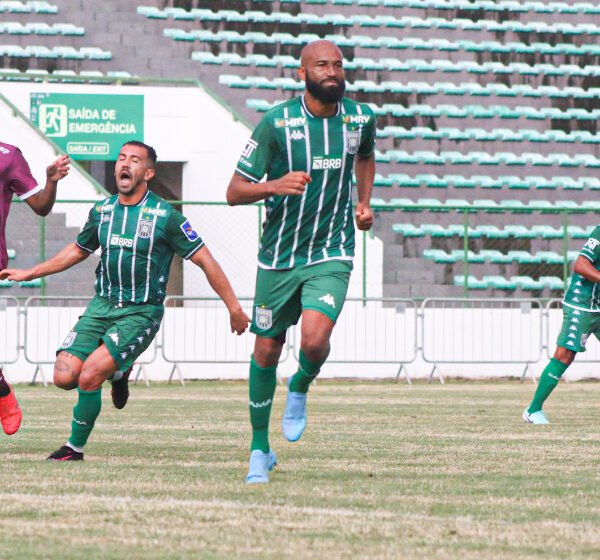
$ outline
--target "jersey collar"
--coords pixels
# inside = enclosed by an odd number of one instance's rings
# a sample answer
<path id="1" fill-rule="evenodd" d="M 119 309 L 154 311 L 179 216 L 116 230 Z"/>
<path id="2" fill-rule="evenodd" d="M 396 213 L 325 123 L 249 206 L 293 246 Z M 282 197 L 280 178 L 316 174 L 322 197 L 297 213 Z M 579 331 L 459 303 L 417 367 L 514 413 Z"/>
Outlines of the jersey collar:
<path id="1" fill-rule="evenodd" d="M 133 205 L 125 205 L 121 204 L 117 194 L 117 198 L 116 203 L 121 206 L 134 207 L 142 206 L 145 203 L 148 198 L 150 193 L 150 191 L 148 188 L 145 194 L 145 195 L 137 204 Z"/>
<path id="2" fill-rule="evenodd" d="M 339 116 L 339 115 L 341 111 L 341 102 L 338 102 L 337 105 L 336 113 L 330 117 L 319 117 L 310 112 L 306 104 L 304 95 L 302 95 L 301 98 L 301 104 L 303 109 L 307 114 L 309 117 L 314 118 L 322 119 L 323 118 L 330 118 Z"/>

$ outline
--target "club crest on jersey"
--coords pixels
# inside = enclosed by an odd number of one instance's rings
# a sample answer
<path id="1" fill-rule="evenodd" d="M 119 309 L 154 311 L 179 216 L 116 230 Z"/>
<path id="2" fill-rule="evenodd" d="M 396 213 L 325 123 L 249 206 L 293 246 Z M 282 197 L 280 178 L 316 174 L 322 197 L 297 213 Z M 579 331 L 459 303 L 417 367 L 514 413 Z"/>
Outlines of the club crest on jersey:
<path id="1" fill-rule="evenodd" d="M 146 239 L 150 238 L 152 234 L 153 230 L 153 220 L 140 220 L 138 224 L 137 234 L 139 238 Z"/>
<path id="2" fill-rule="evenodd" d="M 360 129 L 355 131 L 347 131 L 345 138 L 346 150 L 349 154 L 357 154 L 360 144 L 361 133 Z"/>
<path id="3" fill-rule="evenodd" d="M 191 225 L 187 219 L 183 224 L 180 225 L 180 227 L 183 232 L 189 241 L 194 241 L 198 239 L 199 237 L 198 233 L 194 231 L 193 227 Z"/>
<path id="4" fill-rule="evenodd" d="M 589 238 L 585 245 L 585 248 L 592 250 L 593 252 L 600 243 L 600 241 L 594 238 Z"/>
<path id="5" fill-rule="evenodd" d="M 255 323 L 258 329 L 265 330 L 272 328 L 272 310 L 260 306 L 256 306 L 255 311 Z"/>
<path id="6" fill-rule="evenodd" d="M 66 337 L 61 346 L 61 348 L 67 348 L 71 347 L 75 340 L 77 336 L 77 332 L 73 331 L 71 331 Z"/>

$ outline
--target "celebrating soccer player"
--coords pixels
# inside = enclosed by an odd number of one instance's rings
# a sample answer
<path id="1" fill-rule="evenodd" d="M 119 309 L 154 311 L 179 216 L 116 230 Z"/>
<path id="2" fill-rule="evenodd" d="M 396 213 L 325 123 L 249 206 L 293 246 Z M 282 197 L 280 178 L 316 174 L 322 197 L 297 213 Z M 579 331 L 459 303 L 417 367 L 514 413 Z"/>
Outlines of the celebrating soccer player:
<path id="1" fill-rule="evenodd" d="M 304 95 L 280 104 L 265 114 L 245 147 L 227 191 L 227 200 L 231 205 L 251 203 L 265 199 L 267 217 L 261 241 L 251 331 L 257 335 L 250 363 L 249 386 L 249 404 L 252 435 L 248 483 L 264 483 L 269 481 L 268 471 L 273 468 L 276 458 L 269 444 L 269 420 L 276 384 L 276 369 L 288 328 L 302 317 L 301 346 L 297 373 L 290 378 L 282 426 L 285 439 L 294 442 L 300 438 L 306 426 L 306 399 L 310 384 L 317 376 L 329 353 L 331 333 L 345 301 L 354 253 L 354 229 L 352 209 L 352 172 L 356 173 L 358 197 L 355 215 L 357 227 L 362 230 L 371 229 L 373 218 L 370 201 L 375 171 L 374 145 L 376 125 L 374 115 L 367 105 L 357 103 L 344 97 L 345 86 L 342 53 L 333 43 L 321 39 L 303 47 L 298 75 L 305 83 Z M 267 182 L 260 182 L 265 174 Z"/>
<path id="2" fill-rule="evenodd" d="M 44 188 L 38 184 L 32 175 L 28 164 L 19 148 L 0 142 L 0 270 L 6 267 L 8 260 L 5 232 L 7 219 L 13 194 L 17 195 L 20 199 L 26 201 L 35 213 L 41 216 L 45 216 L 52 210 L 56 197 L 57 183 L 68 174 L 70 161 L 68 156 L 61 156 L 46 168 L 46 183 Z M 17 432 L 20 426 L 22 418 L 22 413 L 11 386 L 6 381 L 0 367 L 0 420 L 4 431 L 8 436 Z"/>
<path id="3" fill-rule="evenodd" d="M 52 258 L 27 270 L 6 269 L 0 272 L 0 277 L 19 281 L 32 279 L 60 272 L 82 261 L 99 248 L 101 252 L 95 285 L 96 295 L 58 350 L 54 371 L 54 384 L 66 390 L 77 388 L 79 395 L 74 410 L 70 437 L 67 443 L 47 458 L 58 461 L 82 460 L 84 448 L 101 409 L 101 387 L 105 380 L 128 370 L 149 345 L 158 331 L 164 312 L 163 302 L 172 258 L 175 253 L 201 267 L 214 291 L 220 296 L 229 311 L 231 331 L 240 334 L 246 330 L 249 319 L 242 309 L 224 273 L 188 220 L 157 195 L 149 191 L 147 182 L 152 179 L 157 157 L 154 148 L 133 140 L 121 148 L 115 168 L 115 176 L 118 193 L 91 208 L 86 224 L 75 241 Z M 124 404 L 120 394 L 113 394 L 115 405 Z"/>
<path id="4" fill-rule="evenodd" d="M 600 339 L 600 291 L 597 286 L 600 281 L 600 227 L 596 227 L 580 252 L 574 267 L 574 272 L 570 285 L 563 298 L 563 324 L 557 340 L 557 347 L 553 357 L 543 371 L 531 404 L 523 413 L 523 418 L 528 422 L 534 424 L 550 424 L 542 408 L 544 403 L 558 383 L 561 377 L 572 362 L 578 352 L 584 352 L 586 343 L 590 333 Z"/>

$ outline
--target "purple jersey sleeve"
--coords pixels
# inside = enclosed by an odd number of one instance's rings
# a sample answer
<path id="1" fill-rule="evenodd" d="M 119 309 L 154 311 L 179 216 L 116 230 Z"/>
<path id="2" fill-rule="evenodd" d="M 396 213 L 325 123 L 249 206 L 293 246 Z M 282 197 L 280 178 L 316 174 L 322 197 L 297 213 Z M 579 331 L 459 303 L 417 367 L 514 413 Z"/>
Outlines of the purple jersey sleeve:
<path id="1" fill-rule="evenodd" d="M 14 193 L 22 199 L 25 199 L 41 190 L 31 173 L 29 166 L 22 153 L 19 149 L 16 149 L 13 158 L 9 175 L 10 178 L 9 187 Z"/>

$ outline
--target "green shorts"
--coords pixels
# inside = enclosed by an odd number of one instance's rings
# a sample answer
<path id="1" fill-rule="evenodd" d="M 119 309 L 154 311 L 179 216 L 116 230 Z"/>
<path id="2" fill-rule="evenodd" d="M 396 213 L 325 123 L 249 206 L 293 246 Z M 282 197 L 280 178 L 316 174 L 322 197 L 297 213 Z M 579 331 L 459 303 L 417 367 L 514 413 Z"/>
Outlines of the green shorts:
<path id="1" fill-rule="evenodd" d="M 352 266 L 350 261 L 330 260 L 318 264 L 283 270 L 258 269 L 251 327 L 251 332 L 267 338 L 276 337 L 298 322 L 302 311 L 309 309 L 318 311 L 336 322 L 345 302 Z"/>
<path id="2" fill-rule="evenodd" d="M 585 345 L 590 334 L 594 334 L 600 341 L 600 313 L 574 309 L 563 304 L 563 321 L 561 330 L 557 339 L 557 346 L 576 352 L 585 352 Z"/>
<path id="3" fill-rule="evenodd" d="M 141 304 L 119 306 L 105 298 L 96 295 L 57 351 L 66 351 L 85 361 L 103 342 L 120 370 L 124 371 L 130 368 L 138 357 L 146 350 L 158 332 L 165 308 L 161 305 Z"/>

